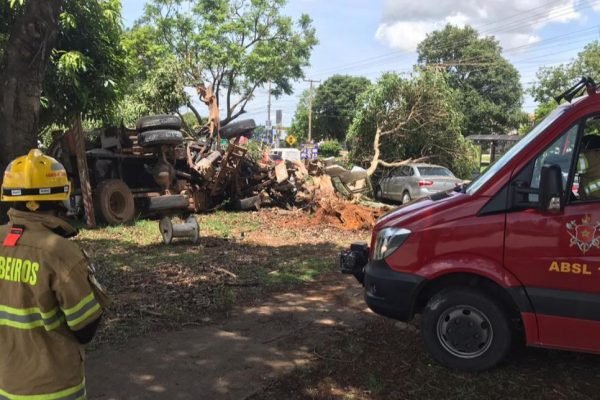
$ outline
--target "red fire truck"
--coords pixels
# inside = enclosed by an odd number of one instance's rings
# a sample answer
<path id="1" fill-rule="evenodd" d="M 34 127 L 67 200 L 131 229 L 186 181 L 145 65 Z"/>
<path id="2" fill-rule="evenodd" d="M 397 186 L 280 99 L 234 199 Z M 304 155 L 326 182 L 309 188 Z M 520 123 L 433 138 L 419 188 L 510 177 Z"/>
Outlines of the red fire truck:
<path id="1" fill-rule="evenodd" d="M 592 79 L 583 78 L 578 84 L 557 98 L 559 102 L 566 99 L 567 103 L 559 106 L 483 174 L 469 185 L 452 192 L 442 192 L 401 207 L 381 218 L 375 226 L 370 245 L 358 242 L 339 256 L 342 272 L 354 274 L 364 286 L 366 303 L 376 313 L 407 322 L 419 313 L 425 348 L 442 364 L 459 370 L 478 371 L 490 368 L 501 362 L 516 341 L 523 339 L 526 345 L 576 351 L 600 353 L 600 148 L 600 96 Z M 588 95 L 576 98 L 584 89 Z"/>

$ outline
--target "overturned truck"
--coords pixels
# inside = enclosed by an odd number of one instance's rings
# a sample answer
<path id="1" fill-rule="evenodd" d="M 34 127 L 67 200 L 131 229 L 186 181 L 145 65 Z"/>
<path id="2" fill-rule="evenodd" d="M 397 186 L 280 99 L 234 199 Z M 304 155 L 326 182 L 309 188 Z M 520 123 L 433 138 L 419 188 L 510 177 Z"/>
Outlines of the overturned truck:
<path id="1" fill-rule="evenodd" d="M 235 198 L 234 179 L 247 150 L 240 142 L 252 136 L 255 125 L 253 120 L 234 122 L 222 128 L 215 124 L 199 139 L 185 138 L 181 130 L 183 121 L 176 115 L 156 115 L 141 118 L 136 125 L 136 130 L 123 127 L 102 129 L 93 139 L 87 139 L 85 153 L 95 212 L 103 221 L 111 225 L 128 223 L 138 216 L 180 216 L 184 218 L 191 214 L 209 210 L 228 198 Z M 71 202 L 71 208 L 77 215 L 83 212 L 83 203 L 73 135 L 65 135 L 57 141 L 48 152 L 64 164 L 75 188 Z M 227 140 L 226 146 L 221 146 L 222 138 Z"/>

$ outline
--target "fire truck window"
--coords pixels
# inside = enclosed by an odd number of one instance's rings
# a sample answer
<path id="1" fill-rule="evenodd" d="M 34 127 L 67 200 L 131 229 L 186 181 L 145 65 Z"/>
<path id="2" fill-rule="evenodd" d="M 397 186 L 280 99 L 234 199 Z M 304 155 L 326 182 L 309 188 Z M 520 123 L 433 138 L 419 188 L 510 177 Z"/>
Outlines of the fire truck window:
<path id="1" fill-rule="evenodd" d="M 530 188 L 539 189 L 539 182 L 543 165 L 548 164 L 556 164 L 561 168 L 563 179 L 563 189 L 566 189 L 571 163 L 573 156 L 579 125 L 577 124 L 573 126 L 548 147 L 536 160 L 534 166 Z M 538 194 L 529 194 L 529 202 L 538 202 Z"/>
<path id="2" fill-rule="evenodd" d="M 577 160 L 577 166 L 572 189 L 574 200 L 591 201 L 595 201 L 600 200 L 600 116 L 596 115 L 587 119 L 585 124 L 584 131 Z"/>

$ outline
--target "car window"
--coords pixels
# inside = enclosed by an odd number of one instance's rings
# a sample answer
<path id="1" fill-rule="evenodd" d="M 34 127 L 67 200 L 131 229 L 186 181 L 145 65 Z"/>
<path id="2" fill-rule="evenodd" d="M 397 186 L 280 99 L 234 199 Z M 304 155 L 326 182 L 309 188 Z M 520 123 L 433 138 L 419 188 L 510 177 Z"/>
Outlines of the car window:
<path id="1" fill-rule="evenodd" d="M 454 177 L 454 175 L 447 169 L 443 167 L 427 166 L 420 166 L 418 167 L 417 167 L 419 171 L 421 176 L 437 176 L 450 177 Z"/>

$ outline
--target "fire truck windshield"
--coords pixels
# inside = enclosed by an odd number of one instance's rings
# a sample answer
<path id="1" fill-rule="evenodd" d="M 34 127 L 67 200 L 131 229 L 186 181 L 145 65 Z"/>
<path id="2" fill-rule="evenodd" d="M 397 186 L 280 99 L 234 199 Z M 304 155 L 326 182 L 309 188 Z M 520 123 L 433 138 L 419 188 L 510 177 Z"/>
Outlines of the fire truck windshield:
<path id="1" fill-rule="evenodd" d="M 570 108 L 572 104 L 566 104 L 556 108 L 543 120 L 537 125 L 522 139 L 518 142 L 493 164 L 488 167 L 486 171 L 471 183 L 467 188 L 465 193 L 471 195 L 475 193 L 483 186 L 518 153 L 533 141 L 555 121 Z"/>

